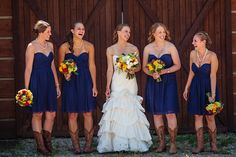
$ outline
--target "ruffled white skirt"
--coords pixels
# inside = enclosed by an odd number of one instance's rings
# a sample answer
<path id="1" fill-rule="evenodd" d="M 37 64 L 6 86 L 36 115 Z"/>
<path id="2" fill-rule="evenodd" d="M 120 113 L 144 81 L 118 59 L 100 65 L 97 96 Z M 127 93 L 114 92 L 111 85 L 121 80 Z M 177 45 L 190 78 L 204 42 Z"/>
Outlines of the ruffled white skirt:
<path id="1" fill-rule="evenodd" d="M 97 149 L 99 153 L 119 151 L 125 151 L 144 152 L 148 151 L 150 146 L 152 145 L 151 136 L 149 132 L 149 123 L 144 113 L 145 109 L 141 106 L 142 98 L 143 97 L 137 96 L 137 86 L 136 79 L 129 80 L 125 79 L 125 84 L 120 83 L 123 80 L 114 80 L 121 76 L 114 77 L 118 74 L 114 74 L 112 82 L 119 81 L 112 84 L 112 91 L 111 96 L 105 103 L 102 111 L 103 115 L 99 124 L 100 128 L 98 132 L 98 144 Z M 122 86 L 124 87 L 122 90 Z"/>

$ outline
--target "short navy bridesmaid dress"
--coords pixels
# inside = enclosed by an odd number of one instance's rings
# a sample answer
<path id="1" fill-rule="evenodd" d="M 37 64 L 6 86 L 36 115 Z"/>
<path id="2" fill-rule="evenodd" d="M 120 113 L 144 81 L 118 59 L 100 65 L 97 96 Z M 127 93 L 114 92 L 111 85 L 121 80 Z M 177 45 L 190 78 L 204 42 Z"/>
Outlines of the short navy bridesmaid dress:
<path id="1" fill-rule="evenodd" d="M 52 62 L 54 57 L 53 56 L 53 52 L 49 52 L 48 56 L 41 52 L 38 52 L 34 54 L 34 59 L 33 63 L 32 72 L 31 74 L 29 88 L 33 94 L 33 98 L 32 111 L 35 112 L 43 112 L 47 111 L 54 112 L 57 110 L 57 98 L 55 82 L 53 73 L 51 67 Z"/>
<path id="2" fill-rule="evenodd" d="M 145 97 L 146 107 L 146 111 L 152 114 L 163 114 L 178 113 L 179 111 L 178 88 L 177 90 L 177 87 L 176 74 L 174 73 L 170 73 L 162 75 L 161 76 L 162 81 L 158 82 L 151 77 L 152 76 L 147 76 L 146 90 Z M 148 58 L 148 62 L 150 62 L 153 60 L 159 59 L 163 61 L 166 65 L 165 68 L 169 68 L 169 67 L 173 66 L 173 61 L 170 54 L 164 54 L 160 57 L 159 58 L 152 54 L 150 54 Z"/>
<path id="3" fill-rule="evenodd" d="M 74 53 L 67 53 L 65 56 L 65 60 L 69 59 L 73 59 L 76 62 L 78 69 L 77 71 L 78 75 L 72 74 L 70 79 L 68 82 L 63 76 L 62 83 L 62 111 L 65 112 L 73 112 L 77 113 L 90 112 L 94 111 L 96 106 L 96 99 L 97 98 L 93 97 L 93 93 L 92 91 L 93 85 L 88 62 L 89 58 L 89 54 L 87 52 L 83 52 L 78 56 L 74 55 Z"/>
<path id="4" fill-rule="evenodd" d="M 190 114 L 197 115 L 207 115 L 209 114 L 205 108 L 209 103 L 207 93 L 211 93 L 211 83 L 210 78 L 211 68 L 211 64 L 206 63 L 199 67 L 194 63 L 192 63 L 192 71 L 194 72 L 194 76 L 191 83 L 190 88 L 188 100 L 188 111 Z M 215 100 L 218 101 L 219 101 L 219 96 L 218 87 L 216 87 L 216 93 Z"/>

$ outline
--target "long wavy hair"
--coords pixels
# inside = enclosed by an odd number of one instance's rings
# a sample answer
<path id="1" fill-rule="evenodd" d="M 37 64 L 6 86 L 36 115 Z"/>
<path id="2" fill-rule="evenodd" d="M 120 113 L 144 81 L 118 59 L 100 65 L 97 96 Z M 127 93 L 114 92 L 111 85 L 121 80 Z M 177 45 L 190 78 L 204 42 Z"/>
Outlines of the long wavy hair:
<path id="1" fill-rule="evenodd" d="M 66 41 L 69 45 L 69 50 L 73 53 L 74 52 L 73 48 L 74 44 L 73 39 L 73 33 L 71 31 L 66 35 L 66 39 L 65 43 Z M 71 28 L 72 29 L 74 29 L 77 24 L 82 24 L 83 26 L 85 25 L 81 22 L 77 22 L 73 24 Z"/>
<path id="2" fill-rule="evenodd" d="M 166 26 L 167 25 L 165 25 L 162 23 L 157 22 L 159 23 L 155 23 L 150 27 L 149 31 L 148 42 L 150 43 L 154 41 L 155 41 L 155 39 L 154 35 L 153 35 L 158 27 L 160 27 L 164 28 L 166 35 L 165 40 L 171 41 L 169 40 L 171 40 L 170 33 Z"/>
<path id="3" fill-rule="evenodd" d="M 122 30 L 123 27 L 129 27 L 129 28 L 131 27 L 127 24 L 121 24 L 117 25 L 117 26 L 113 33 L 113 41 L 115 44 L 118 40 L 118 33 L 117 32 Z"/>

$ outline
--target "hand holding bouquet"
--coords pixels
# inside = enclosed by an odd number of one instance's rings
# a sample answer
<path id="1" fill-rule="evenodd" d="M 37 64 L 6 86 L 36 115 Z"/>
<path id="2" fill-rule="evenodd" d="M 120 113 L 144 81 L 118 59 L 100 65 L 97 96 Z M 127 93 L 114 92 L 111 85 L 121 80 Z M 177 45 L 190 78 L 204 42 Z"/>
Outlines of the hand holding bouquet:
<path id="1" fill-rule="evenodd" d="M 220 113 L 223 109 L 223 104 L 221 102 L 213 101 L 214 102 L 209 102 L 211 103 L 206 106 L 206 110 L 211 114 L 216 114 Z M 210 97 L 210 93 L 207 93 L 207 96 Z"/>
<path id="2" fill-rule="evenodd" d="M 159 72 L 165 68 L 165 63 L 159 59 L 155 59 L 157 60 L 153 60 L 147 64 L 148 73 L 150 74 L 159 73 L 161 73 Z M 156 81 L 159 82 L 161 81 L 161 79 L 159 76 Z"/>
<path id="3" fill-rule="evenodd" d="M 135 75 L 134 72 L 134 71 L 137 67 L 139 63 L 138 59 L 138 55 L 137 52 L 133 52 L 135 53 L 123 54 L 121 54 L 116 60 L 115 66 L 116 64 L 116 66 L 120 71 L 127 72 L 127 74 L 126 78 L 129 79 L 133 79 Z"/>
<path id="4" fill-rule="evenodd" d="M 77 66 L 73 59 L 67 59 L 69 60 L 65 60 L 60 64 L 59 69 L 59 71 L 65 76 L 66 80 L 69 80 L 70 79 L 70 75 L 73 73 L 76 75 L 78 75 L 77 70 Z"/>
<path id="5" fill-rule="evenodd" d="M 21 91 L 20 89 L 15 97 L 16 101 L 16 103 L 17 103 L 22 107 L 24 107 L 31 106 L 31 105 L 33 102 L 33 95 L 31 91 L 26 89 L 21 89 Z"/>

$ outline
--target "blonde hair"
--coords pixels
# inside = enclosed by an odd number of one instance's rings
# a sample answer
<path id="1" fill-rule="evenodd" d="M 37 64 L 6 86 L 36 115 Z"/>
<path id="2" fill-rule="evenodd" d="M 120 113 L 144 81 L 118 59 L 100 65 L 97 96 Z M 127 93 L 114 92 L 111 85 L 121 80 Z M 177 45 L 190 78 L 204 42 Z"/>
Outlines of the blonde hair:
<path id="1" fill-rule="evenodd" d="M 48 22 L 41 20 L 39 20 L 39 22 L 38 20 L 34 26 L 33 30 L 38 36 L 39 33 L 43 33 L 50 25 Z"/>
<path id="2" fill-rule="evenodd" d="M 157 22 L 159 23 L 155 23 L 150 27 L 149 31 L 148 42 L 150 43 L 154 41 L 155 39 L 154 35 L 153 35 L 158 27 L 160 27 L 164 28 L 166 35 L 165 40 L 171 41 L 169 40 L 171 40 L 170 33 L 166 26 L 162 23 L 161 23 Z"/>
<path id="3" fill-rule="evenodd" d="M 121 24 L 117 25 L 117 26 L 113 33 L 113 41 L 115 44 L 118 40 L 118 33 L 117 32 L 122 30 L 123 27 L 129 27 L 129 28 L 131 27 L 127 24 Z"/>
<path id="4" fill-rule="evenodd" d="M 195 35 L 199 37 L 201 41 L 204 41 L 205 39 L 206 43 L 206 47 L 209 48 L 210 48 L 210 47 L 212 43 L 212 41 L 210 37 L 207 32 L 203 31 L 200 31 L 195 34 Z"/>

